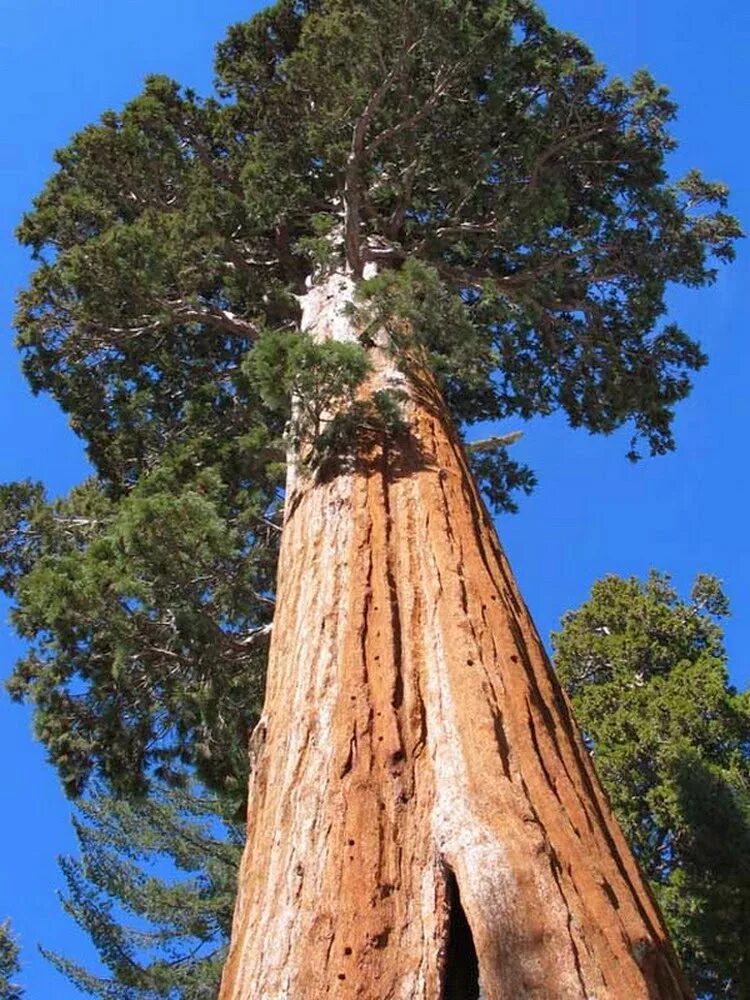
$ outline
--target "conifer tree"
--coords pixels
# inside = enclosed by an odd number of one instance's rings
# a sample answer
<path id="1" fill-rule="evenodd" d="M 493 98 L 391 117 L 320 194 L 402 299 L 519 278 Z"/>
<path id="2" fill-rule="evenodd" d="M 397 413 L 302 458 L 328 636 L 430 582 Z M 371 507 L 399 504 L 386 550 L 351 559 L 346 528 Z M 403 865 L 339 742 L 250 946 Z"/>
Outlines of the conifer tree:
<path id="1" fill-rule="evenodd" d="M 179 790 L 158 785 L 147 798 L 130 802 L 112 797 L 100 789 L 79 803 L 75 825 L 80 847 L 80 858 L 65 857 L 60 861 L 67 885 L 64 907 L 91 938 L 110 976 L 95 975 L 66 957 L 44 952 L 84 994 L 103 1000 L 215 1000 L 228 940 L 242 838 L 240 828 L 222 819 L 220 802 L 197 789 Z"/>
<path id="2" fill-rule="evenodd" d="M 222 997 L 478 995 L 499 997 L 687 996 L 658 913 L 609 811 L 481 501 L 460 437 L 473 423 L 565 411 L 572 425 L 604 433 L 631 426 L 630 457 L 672 448 L 671 415 L 706 359 L 695 341 L 662 318 L 667 284 L 707 285 L 731 252 L 738 225 L 725 211 L 726 190 L 694 171 L 673 183 L 665 170 L 675 105 L 647 73 L 610 80 L 582 42 L 551 27 L 528 0 L 284 0 L 229 32 L 217 53 L 217 96 L 204 100 L 163 77 L 150 78 L 141 97 L 76 135 L 18 231 L 39 265 L 20 300 L 19 343 L 32 387 L 54 394 L 87 444 L 95 478 L 66 500 L 48 503 L 32 484 L 10 485 L 4 539 L 7 588 L 15 595 L 17 628 L 32 644 L 11 689 L 36 703 L 38 729 L 71 792 L 96 773 L 119 791 L 143 791 L 155 776 L 170 781 L 187 764 L 221 789 L 255 715 L 257 677 L 275 599 L 265 707 L 253 734 L 249 834 Z M 500 509 L 534 481 L 498 437 L 469 452 L 488 498 Z M 283 521 L 277 577 L 272 566 Z"/>
<path id="3" fill-rule="evenodd" d="M 556 667 L 573 703 L 574 710 L 622 828 L 658 898 L 677 949 L 698 997 L 740 999 L 750 995 L 750 691 L 739 694 L 729 685 L 721 620 L 729 611 L 720 583 L 710 576 L 697 576 L 689 600 L 681 600 L 666 575 L 654 573 L 644 582 L 609 575 L 595 584 L 586 603 L 564 617 L 561 630 L 553 637 Z"/>

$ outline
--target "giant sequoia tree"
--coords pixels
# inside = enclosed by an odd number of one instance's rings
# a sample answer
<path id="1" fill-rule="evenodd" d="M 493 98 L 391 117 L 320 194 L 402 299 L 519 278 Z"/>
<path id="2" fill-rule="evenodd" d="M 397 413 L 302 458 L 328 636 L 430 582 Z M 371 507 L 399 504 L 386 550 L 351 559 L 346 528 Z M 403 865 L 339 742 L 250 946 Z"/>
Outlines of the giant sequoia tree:
<path id="1" fill-rule="evenodd" d="M 206 101 L 163 78 L 150 79 L 142 96 L 74 137 L 19 231 L 39 263 L 20 304 L 19 341 L 33 388 L 54 394 L 87 444 L 96 475 L 69 498 L 49 504 L 31 483 L 8 487 L 4 585 L 16 598 L 18 628 L 32 643 L 12 687 L 37 705 L 38 730 L 72 792 L 94 771 L 122 792 L 198 768 L 202 780 L 221 786 L 233 772 L 250 724 L 275 600 L 265 705 L 251 740 L 250 823 L 222 997 L 449 997 L 539 997 L 686 997 L 658 910 L 615 823 L 501 550 L 471 470 L 496 508 L 512 506 L 512 489 L 532 487 L 533 475 L 510 459 L 501 437 L 465 450 L 461 436 L 472 423 L 564 411 L 573 425 L 604 433 L 632 426 L 631 457 L 671 449 L 671 412 L 706 359 L 695 342 L 663 318 L 666 285 L 710 283 L 714 259 L 729 259 L 737 225 L 723 210 L 726 191 L 694 172 L 673 184 L 665 171 L 674 105 L 647 74 L 610 81 L 581 42 L 552 28 L 527 0 L 286 0 L 229 32 L 217 55 L 218 96 Z"/>

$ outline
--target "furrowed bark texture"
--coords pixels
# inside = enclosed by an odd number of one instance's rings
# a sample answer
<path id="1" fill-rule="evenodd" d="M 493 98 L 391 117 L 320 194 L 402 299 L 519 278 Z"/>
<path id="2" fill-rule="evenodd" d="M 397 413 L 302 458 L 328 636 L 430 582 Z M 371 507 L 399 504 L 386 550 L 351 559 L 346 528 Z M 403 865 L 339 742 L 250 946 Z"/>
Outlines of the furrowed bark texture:
<path id="1" fill-rule="evenodd" d="M 248 837 L 240 878 L 232 940 L 220 1000 L 295 1000 L 324 997 L 411 1000 L 482 997 L 486 1000 L 685 998 L 689 996 L 652 898 L 611 812 L 466 464 L 465 455 L 430 377 L 410 374 L 406 407 L 411 435 L 370 447 L 355 463 L 325 477 L 290 478 L 265 711 L 255 738 L 258 761 L 251 784 Z M 317 337 L 355 336 L 341 306 L 351 297 L 351 282 L 339 274 L 311 293 L 304 321 Z M 401 378 L 382 353 L 373 386 L 393 385 Z"/>

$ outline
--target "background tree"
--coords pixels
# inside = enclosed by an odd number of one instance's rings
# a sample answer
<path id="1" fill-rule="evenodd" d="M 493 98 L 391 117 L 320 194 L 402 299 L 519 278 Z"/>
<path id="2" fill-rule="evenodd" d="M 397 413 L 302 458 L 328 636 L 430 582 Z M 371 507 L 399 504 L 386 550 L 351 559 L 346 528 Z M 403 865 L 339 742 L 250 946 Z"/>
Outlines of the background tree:
<path id="1" fill-rule="evenodd" d="M 31 486 L 10 486 L 5 561 L 19 629 L 32 646 L 11 687 L 37 705 L 38 730 L 69 789 L 77 791 L 92 772 L 121 790 L 138 790 L 191 764 L 219 788 L 235 770 L 230 749 L 242 748 L 257 702 L 248 690 L 275 590 L 280 598 L 267 717 L 254 743 L 265 766 L 254 787 L 279 789 L 253 823 L 270 838 L 284 821 L 284 851 L 306 842 L 313 861 L 322 835 L 309 816 L 331 815 L 329 880 L 304 877 L 306 905 L 279 905 L 269 921 L 319 910 L 319 924 L 255 931 L 271 951 L 290 939 L 326 958 L 316 974 L 352 985 L 332 964 L 348 958 L 349 976 L 387 975 L 428 968 L 428 992 L 445 975 L 446 942 L 466 910 L 487 992 L 549 990 L 552 962 L 564 963 L 570 992 L 604 987 L 597 950 L 629 946 L 621 960 L 637 979 L 667 977 L 663 990 L 681 995 L 659 922 L 628 860 L 597 883 L 590 846 L 579 850 L 559 818 L 580 808 L 581 829 L 602 829 L 601 865 L 608 870 L 619 850 L 536 637 L 476 493 L 452 426 L 564 410 L 573 425 L 607 433 L 627 423 L 654 454 L 672 448 L 671 413 L 705 359 L 696 342 L 672 325 L 659 326 L 668 282 L 699 286 L 714 279 L 713 261 L 730 259 L 738 226 L 724 210 L 726 190 L 693 172 L 674 184 L 665 171 L 674 106 L 647 73 L 610 81 L 581 42 L 550 27 L 536 7 L 521 0 L 417 3 L 285 2 L 230 30 L 217 54 L 218 97 L 204 101 L 165 78 L 152 78 L 139 98 L 75 136 L 18 232 L 39 264 L 19 303 L 19 341 L 32 387 L 54 394 L 87 444 L 96 479 L 62 503 L 62 517 L 95 521 L 61 533 L 54 509 Z M 516 817 L 491 836 L 492 862 L 482 870 L 497 881 L 502 836 L 521 895 L 501 933 L 465 850 L 434 843 L 426 808 L 451 790 L 435 782 L 425 758 L 456 751 L 445 772 L 476 793 L 476 767 L 498 776 L 470 805 L 478 837 L 477 813 Z M 358 871 L 374 872 L 372 927 L 343 957 L 333 947 L 325 900 L 353 911 L 356 887 L 336 881 L 354 856 L 342 816 L 374 815 L 384 805 L 381 844 L 402 842 L 409 823 L 417 831 L 403 881 L 386 886 L 376 844 L 364 841 Z M 489 497 L 507 507 L 511 486 L 532 486 L 499 437 L 474 454 Z M 422 667 L 426 649 L 435 649 L 449 690 L 463 694 L 449 718 Z M 284 558 L 276 586 L 272 571 L 285 451 L 289 457 Z M 407 913 L 420 872 L 434 879 L 439 918 Z M 604 883 L 623 895 L 613 925 L 586 911 Z M 402 630 L 402 615 L 418 615 L 426 573 L 435 589 L 429 628 Z M 200 742 L 214 714 L 228 723 L 219 753 Z M 248 962 L 232 965 L 237 990 L 273 993 L 271 981 L 248 986 Z M 415 938 L 389 950 L 378 948 L 397 924 Z M 543 885 L 562 900 L 557 915 L 534 902 Z M 306 766 L 291 785 L 277 770 L 296 757 Z M 315 990 L 297 954 L 287 974 Z M 579 865 L 592 885 L 581 898 L 570 872 Z M 504 693 L 495 686 L 500 663 L 514 663 Z M 534 815 L 538 852 L 520 831 Z M 415 510 L 433 514 L 416 539 Z M 336 644 L 320 627 L 339 621 Z M 334 784 L 314 768 L 339 768 Z M 335 720 L 321 743 L 320 720 Z"/>
<path id="2" fill-rule="evenodd" d="M 160 785 L 147 798 L 131 802 L 96 792 L 79 804 L 75 826 L 81 851 L 79 860 L 67 856 L 61 862 L 68 889 L 64 902 L 66 910 L 89 935 L 110 974 L 107 978 L 92 974 L 65 957 L 44 952 L 84 994 L 106 1000 L 214 1000 L 227 947 L 242 840 L 241 829 L 221 818 L 221 804 L 198 789 L 178 790 Z"/>
<path id="3" fill-rule="evenodd" d="M 0 925 L 0 1000 L 20 1000 L 23 995 L 23 991 L 21 987 L 13 983 L 12 979 L 20 972 L 19 949 L 12 935 L 9 920 Z"/>
<path id="4" fill-rule="evenodd" d="M 738 694 L 728 683 L 721 619 L 728 614 L 728 603 L 716 578 L 698 576 L 688 600 L 681 600 L 665 574 L 652 573 L 646 581 L 608 576 L 596 583 L 587 602 L 565 616 L 561 630 L 553 636 L 556 667 L 573 701 L 574 710 L 621 825 L 655 891 L 686 970 L 699 996 L 743 998 L 750 991 L 750 692 Z"/>

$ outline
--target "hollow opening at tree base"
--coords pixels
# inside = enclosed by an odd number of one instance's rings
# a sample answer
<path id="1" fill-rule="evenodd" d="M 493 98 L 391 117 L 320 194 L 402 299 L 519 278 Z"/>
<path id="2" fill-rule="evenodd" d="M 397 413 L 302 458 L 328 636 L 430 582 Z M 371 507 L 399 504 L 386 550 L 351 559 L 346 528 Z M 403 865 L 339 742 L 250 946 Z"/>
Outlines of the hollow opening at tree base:
<path id="1" fill-rule="evenodd" d="M 447 897 L 449 909 L 446 958 L 443 989 L 441 1000 L 481 1000 L 478 959 L 471 930 L 461 902 L 458 884 L 453 871 L 447 870 Z"/>

